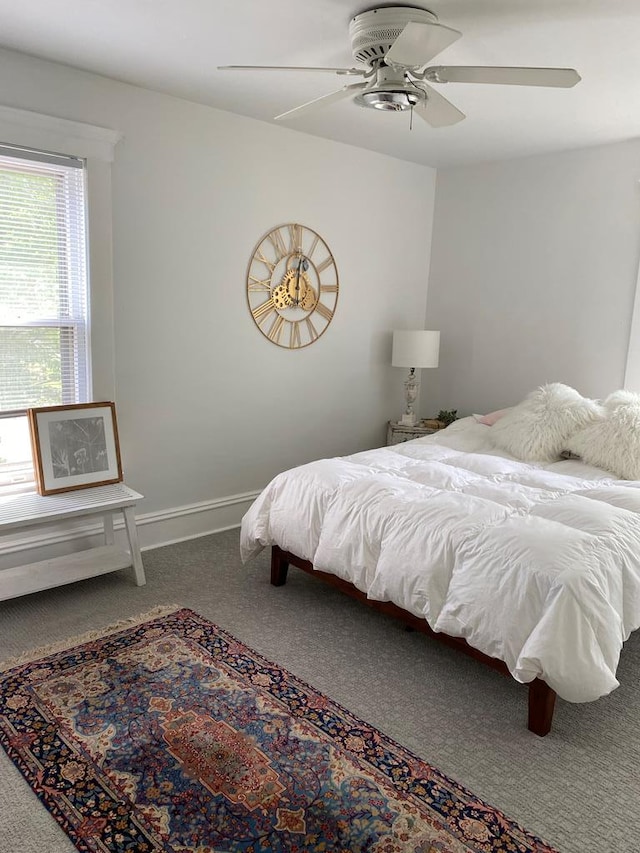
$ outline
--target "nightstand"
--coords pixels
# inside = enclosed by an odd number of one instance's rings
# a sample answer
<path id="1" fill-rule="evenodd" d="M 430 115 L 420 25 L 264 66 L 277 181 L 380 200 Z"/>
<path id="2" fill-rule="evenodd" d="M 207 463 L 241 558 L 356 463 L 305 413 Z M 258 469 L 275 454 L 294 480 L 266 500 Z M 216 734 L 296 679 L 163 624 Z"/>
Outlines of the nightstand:
<path id="1" fill-rule="evenodd" d="M 394 445 L 425 436 L 438 432 L 440 430 L 430 427 L 423 426 L 420 421 L 412 426 L 404 425 L 398 422 L 388 422 L 387 434 L 387 438 L 386 442 L 387 446 Z"/>

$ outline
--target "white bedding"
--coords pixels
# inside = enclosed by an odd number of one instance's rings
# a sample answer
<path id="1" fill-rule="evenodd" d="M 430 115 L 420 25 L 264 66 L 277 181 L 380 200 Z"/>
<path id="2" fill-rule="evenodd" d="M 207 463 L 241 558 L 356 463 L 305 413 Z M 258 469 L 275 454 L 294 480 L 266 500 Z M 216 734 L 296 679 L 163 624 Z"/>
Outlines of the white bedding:
<path id="1" fill-rule="evenodd" d="M 272 543 L 313 563 L 314 567 L 348 580 L 374 600 L 391 601 L 427 621 L 433 630 L 461 637 L 486 654 L 504 660 L 514 678 L 524 683 L 540 677 L 564 699 L 575 702 L 592 701 L 618 687 L 615 675 L 622 644 L 640 624 L 640 482 L 618 481 L 604 471 L 570 460 L 544 465 L 523 463 L 496 451 L 490 439 L 491 428 L 466 417 L 439 433 L 399 445 L 311 463 L 280 474 L 263 491 L 243 519 L 240 545 L 244 562 Z"/>

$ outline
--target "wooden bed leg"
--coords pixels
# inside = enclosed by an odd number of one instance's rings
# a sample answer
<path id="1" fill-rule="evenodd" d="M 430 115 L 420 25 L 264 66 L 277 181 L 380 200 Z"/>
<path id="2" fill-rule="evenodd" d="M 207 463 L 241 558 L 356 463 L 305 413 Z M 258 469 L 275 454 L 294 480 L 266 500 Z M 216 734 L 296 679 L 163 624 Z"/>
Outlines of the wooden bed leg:
<path id="1" fill-rule="evenodd" d="M 528 729 L 541 737 L 547 735 L 551 728 L 556 696 L 556 692 L 549 687 L 545 682 L 539 679 L 536 679 L 529 683 L 529 700 Z"/>
<path id="2" fill-rule="evenodd" d="M 272 546 L 271 567 L 271 584 L 275 586 L 281 586 L 286 583 L 289 564 L 284 558 L 284 552 L 277 546 Z"/>

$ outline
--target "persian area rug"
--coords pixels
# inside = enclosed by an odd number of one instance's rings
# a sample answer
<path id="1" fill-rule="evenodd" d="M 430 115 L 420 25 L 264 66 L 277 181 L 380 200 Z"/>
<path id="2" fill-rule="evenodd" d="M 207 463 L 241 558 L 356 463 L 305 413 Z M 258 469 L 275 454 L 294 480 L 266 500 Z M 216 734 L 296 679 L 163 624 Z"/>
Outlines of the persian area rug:
<path id="1" fill-rule="evenodd" d="M 552 848 L 387 737 L 194 612 L 183 608 L 33 661 L 19 663 L 0 675 L 0 742 L 40 799 L 80 851 L 218 853 L 335 853 L 558 853 Z"/>

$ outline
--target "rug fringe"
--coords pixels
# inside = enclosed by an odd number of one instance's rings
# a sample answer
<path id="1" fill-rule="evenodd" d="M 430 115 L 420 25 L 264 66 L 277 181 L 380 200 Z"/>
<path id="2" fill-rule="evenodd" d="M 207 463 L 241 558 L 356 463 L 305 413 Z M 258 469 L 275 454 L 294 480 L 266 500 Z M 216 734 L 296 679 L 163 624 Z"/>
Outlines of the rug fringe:
<path id="1" fill-rule="evenodd" d="M 0 673 L 19 665 L 31 662 L 39 658 L 60 652 L 91 641 L 99 639 L 124 629 L 134 627 L 145 622 L 174 612 L 183 609 L 182 605 L 173 604 L 158 606 L 149 611 L 121 620 L 104 627 L 49 644 L 30 649 L 17 656 L 0 661 Z"/>

